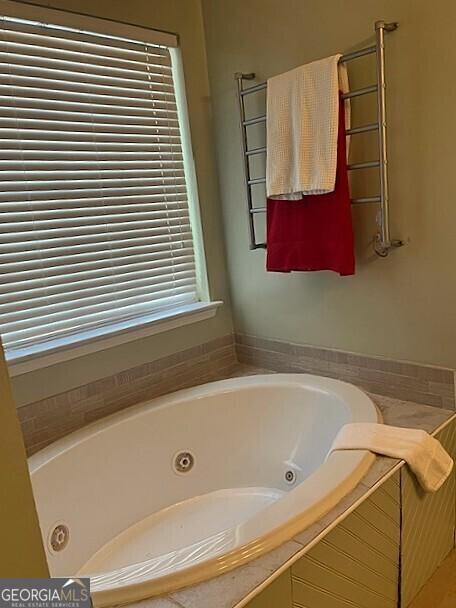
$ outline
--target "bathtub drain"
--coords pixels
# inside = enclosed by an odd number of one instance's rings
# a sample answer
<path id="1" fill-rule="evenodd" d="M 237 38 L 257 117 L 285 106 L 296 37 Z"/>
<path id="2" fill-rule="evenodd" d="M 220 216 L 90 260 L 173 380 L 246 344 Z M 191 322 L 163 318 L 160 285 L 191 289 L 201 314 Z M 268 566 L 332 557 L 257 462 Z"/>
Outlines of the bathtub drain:
<path id="1" fill-rule="evenodd" d="M 175 457 L 174 462 L 174 468 L 176 472 L 181 473 L 187 473 L 193 468 L 194 464 L 194 455 L 187 451 L 183 451 L 178 453 Z"/>

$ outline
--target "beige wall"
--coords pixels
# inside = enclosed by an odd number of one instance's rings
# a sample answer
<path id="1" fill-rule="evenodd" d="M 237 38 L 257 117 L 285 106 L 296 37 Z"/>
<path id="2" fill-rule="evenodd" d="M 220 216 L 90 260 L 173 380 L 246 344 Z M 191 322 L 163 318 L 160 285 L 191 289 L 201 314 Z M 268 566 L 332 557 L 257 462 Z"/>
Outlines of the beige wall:
<path id="1" fill-rule="evenodd" d="M 215 318 L 136 341 L 13 378 L 13 388 L 16 400 L 19 405 L 52 395 L 177 351 L 191 347 L 231 332 L 232 328 L 226 285 L 222 234 L 214 157 L 209 120 L 209 99 L 204 39 L 200 4 L 198 0 L 96 0 L 56 0 L 45 4 L 53 8 L 72 10 L 110 19 L 125 21 L 147 27 L 161 29 L 177 33 L 180 38 L 187 89 L 191 132 L 196 166 L 209 279 L 210 292 L 213 299 L 225 301 L 225 305 L 219 309 Z"/>
<path id="2" fill-rule="evenodd" d="M 456 367 L 456 184 L 454 178 L 456 127 L 456 83 L 452 69 L 456 61 L 454 38 L 456 3 L 451 0 L 330 0 L 203 0 L 206 39 L 229 267 L 236 330 L 263 336 L 427 363 Z M 374 231 L 375 211 L 366 207 L 353 209 L 357 243 L 358 270 L 355 277 L 341 278 L 331 273 L 267 274 L 264 269 L 264 251 L 249 252 L 234 79 L 234 71 L 256 71 L 259 81 L 316 58 L 368 44 L 375 19 L 398 20 L 401 28 L 387 38 L 388 105 L 392 227 L 393 236 L 411 240 L 409 244 L 386 259 L 373 258 L 369 242 Z M 356 67 L 351 63 L 353 84 L 367 82 L 367 59 Z M 358 125 L 364 111 L 360 104 L 355 112 Z M 360 155 L 359 144 L 353 139 L 354 155 Z"/>
<path id="3" fill-rule="evenodd" d="M 48 577 L 48 571 L 29 477 L 21 431 L 12 397 L 7 370 L 3 356 L 3 351 L 0 343 L 0 537 L 1 541 L 0 560 L 0 577 Z"/>

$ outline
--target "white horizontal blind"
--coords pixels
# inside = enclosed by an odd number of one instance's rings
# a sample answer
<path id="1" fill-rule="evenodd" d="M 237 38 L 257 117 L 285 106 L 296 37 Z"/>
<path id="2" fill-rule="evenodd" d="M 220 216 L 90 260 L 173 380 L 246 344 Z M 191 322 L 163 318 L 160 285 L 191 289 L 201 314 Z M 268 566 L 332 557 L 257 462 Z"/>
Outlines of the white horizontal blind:
<path id="1" fill-rule="evenodd" d="M 178 115 L 169 49 L 165 47 L 7 18 L 0 20 L 0 299 L 0 334 L 8 352 L 109 324 L 197 300 L 195 264 Z"/>

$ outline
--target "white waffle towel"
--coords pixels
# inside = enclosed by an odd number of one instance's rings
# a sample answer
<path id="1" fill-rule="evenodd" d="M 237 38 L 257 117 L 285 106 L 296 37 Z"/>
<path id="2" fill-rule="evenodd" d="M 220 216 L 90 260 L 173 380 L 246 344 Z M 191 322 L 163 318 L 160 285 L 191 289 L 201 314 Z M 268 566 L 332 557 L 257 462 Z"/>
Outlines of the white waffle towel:
<path id="1" fill-rule="evenodd" d="M 300 198 L 304 195 L 328 193 L 334 190 L 336 177 L 339 99 L 339 91 L 348 92 L 348 77 L 345 63 L 338 64 L 341 54 L 333 56 L 307 64 L 267 80 L 267 145 L 266 188 L 268 197 L 290 199 Z M 345 101 L 346 129 L 350 127 L 350 105 Z"/>
<path id="2" fill-rule="evenodd" d="M 409 466 L 425 491 L 433 492 L 439 489 L 451 473 L 453 466 L 453 460 L 438 441 L 423 430 L 402 428 L 382 424 L 370 423 L 352 423 L 343 426 L 333 443 L 330 451 L 360 449 L 369 450 L 376 453 L 404 460 Z"/>

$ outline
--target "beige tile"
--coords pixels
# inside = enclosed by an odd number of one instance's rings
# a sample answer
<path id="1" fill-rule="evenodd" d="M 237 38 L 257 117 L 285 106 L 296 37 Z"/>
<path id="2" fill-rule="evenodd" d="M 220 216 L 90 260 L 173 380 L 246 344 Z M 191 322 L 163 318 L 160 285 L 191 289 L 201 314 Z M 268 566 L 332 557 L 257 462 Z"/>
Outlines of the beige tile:
<path id="1" fill-rule="evenodd" d="M 117 385 L 121 386 L 125 384 L 128 384 L 134 381 L 145 377 L 153 373 L 150 364 L 145 364 L 126 370 L 122 371 L 116 374 Z"/>
<path id="2" fill-rule="evenodd" d="M 405 375 L 362 367 L 358 369 L 359 378 L 361 381 L 374 382 L 383 385 L 394 387 L 403 388 L 424 393 L 432 393 L 429 382 L 423 379 L 420 379 Z M 439 387 L 435 385 L 437 389 Z"/>
<path id="3" fill-rule="evenodd" d="M 36 429 L 35 423 L 36 425 L 36 423 L 34 418 L 30 418 L 25 420 L 21 421 L 22 431 L 25 437 L 26 436 L 30 436 Z"/>
<path id="4" fill-rule="evenodd" d="M 430 432 L 434 430 L 450 418 L 455 413 L 450 410 L 445 410 L 422 404 L 418 404 L 407 401 L 396 399 L 374 394 L 370 394 L 371 397 L 381 410 L 385 423 L 395 426 L 400 426 L 412 428 L 419 428 Z"/>
<path id="5" fill-rule="evenodd" d="M 228 335 L 217 338 L 216 339 L 201 345 L 202 352 L 209 352 L 223 347 L 230 346 L 234 346 L 234 337 L 232 334 L 228 334 Z"/>
<path id="6" fill-rule="evenodd" d="M 429 393 L 423 393 L 413 390 L 396 386 L 377 383 L 364 381 L 364 382 L 355 383 L 370 393 L 383 394 L 383 395 L 401 400 L 428 405 L 438 408 L 443 408 L 443 402 L 441 397 L 437 395 L 433 395 Z"/>
<path id="7" fill-rule="evenodd" d="M 19 420 L 20 420 L 21 424 L 36 417 L 36 408 L 33 406 L 36 404 L 31 404 L 24 406 L 20 407 L 17 411 Z"/>
<path id="8" fill-rule="evenodd" d="M 356 384 L 370 391 L 440 407 L 455 409 L 454 380 L 453 370 L 431 366 L 422 365 L 309 346 L 304 346 L 262 338 L 236 334 L 236 350 L 240 362 L 278 371 L 293 371 L 314 373 L 342 379 Z"/>
<path id="9" fill-rule="evenodd" d="M 58 395 L 54 397 L 54 402 L 57 406 L 57 404 L 69 404 L 76 403 L 96 393 L 96 386 L 100 384 L 103 381 L 97 381 L 74 389 L 65 393 Z"/>

